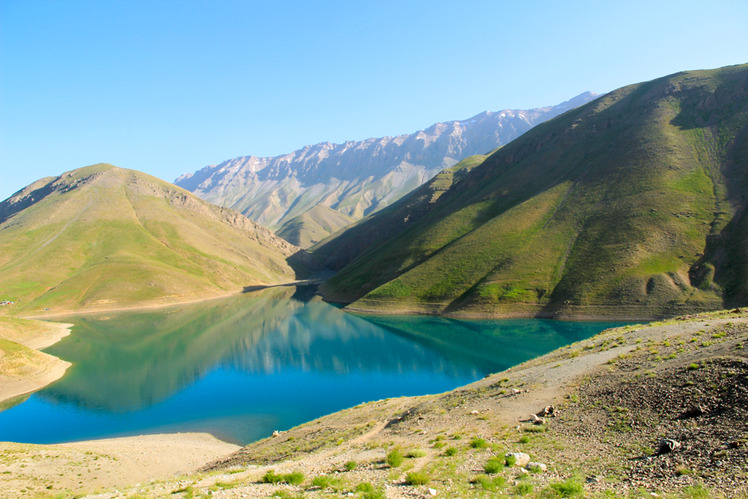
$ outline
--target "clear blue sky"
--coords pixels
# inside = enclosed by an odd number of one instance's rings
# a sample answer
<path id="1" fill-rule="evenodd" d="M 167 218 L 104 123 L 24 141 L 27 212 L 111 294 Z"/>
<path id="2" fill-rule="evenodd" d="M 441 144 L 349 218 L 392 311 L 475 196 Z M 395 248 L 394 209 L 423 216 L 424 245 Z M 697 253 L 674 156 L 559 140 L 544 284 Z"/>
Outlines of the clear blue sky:
<path id="1" fill-rule="evenodd" d="M 140 170 L 170 181 L 182 173 L 240 155 L 272 156 L 322 141 L 340 142 L 415 131 L 438 121 L 466 118 L 485 110 L 537 107 L 559 103 L 587 90 L 601 93 L 682 70 L 711 68 L 748 62 L 748 1 L 742 0 L 511 1 L 305 0 L 294 1 L 160 0 L 0 0 L 0 200 L 37 179 L 101 161 Z"/>

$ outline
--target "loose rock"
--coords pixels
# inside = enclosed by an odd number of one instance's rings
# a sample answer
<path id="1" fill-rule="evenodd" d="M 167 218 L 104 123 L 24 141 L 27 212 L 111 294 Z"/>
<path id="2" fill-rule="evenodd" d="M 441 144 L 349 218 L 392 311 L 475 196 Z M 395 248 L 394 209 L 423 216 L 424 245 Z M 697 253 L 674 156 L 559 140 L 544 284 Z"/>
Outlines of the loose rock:
<path id="1" fill-rule="evenodd" d="M 524 467 L 530 462 L 530 455 L 520 452 L 516 453 L 509 453 L 505 454 L 505 458 L 507 463 L 511 463 L 513 460 L 513 466 Z"/>

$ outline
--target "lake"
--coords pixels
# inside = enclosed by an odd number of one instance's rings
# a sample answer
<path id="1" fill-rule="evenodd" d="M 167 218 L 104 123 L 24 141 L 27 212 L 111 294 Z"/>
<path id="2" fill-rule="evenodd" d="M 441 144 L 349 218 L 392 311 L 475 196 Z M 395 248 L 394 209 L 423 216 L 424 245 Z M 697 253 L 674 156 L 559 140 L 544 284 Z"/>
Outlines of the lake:
<path id="1" fill-rule="evenodd" d="M 391 397 L 439 393 L 464 385 L 621 323 L 564 322 L 545 320 L 492 320 L 466 321 L 427 316 L 385 316 L 365 317 L 349 314 L 318 299 L 309 288 L 278 287 L 223 299 L 147 311 L 79 316 L 63 319 L 74 324 L 71 335 L 44 351 L 74 363 L 62 379 L 0 413 L 0 441 L 47 443 L 164 432 L 208 432 L 226 441 L 246 444 L 329 413 L 364 402 Z"/>

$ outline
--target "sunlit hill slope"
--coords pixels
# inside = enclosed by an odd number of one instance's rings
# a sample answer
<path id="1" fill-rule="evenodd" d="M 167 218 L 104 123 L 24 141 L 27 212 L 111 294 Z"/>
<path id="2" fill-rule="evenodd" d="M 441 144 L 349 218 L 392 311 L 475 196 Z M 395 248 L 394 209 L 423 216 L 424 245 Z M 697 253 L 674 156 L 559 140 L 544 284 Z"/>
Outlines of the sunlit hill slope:
<path id="1" fill-rule="evenodd" d="M 354 303 L 349 307 L 361 310 L 502 315 L 522 314 L 650 317 L 748 303 L 748 218 L 745 211 L 748 192 L 748 64 L 715 70 L 686 72 L 621 88 L 532 129 L 465 173 L 460 169 L 443 173 L 440 186 L 427 184 L 390 207 L 312 248 L 317 257 L 342 270 L 322 287 L 328 299 Z M 377 230 L 378 240 L 356 239 L 350 234 L 366 234 Z"/>
<path id="2" fill-rule="evenodd" d="M 68 172 L 58 177 L 39 180 L 0 204 L 0 297 L 17 303 L 0 309 L 0 313 L 21 310 L 101 308 L 109 306 L 157 301 L 171 301 L 212 296 L 240 290 L 246 285 L 287 281 L 294 278 L 294 272 L 285 260 L 299 249 L 234 211 L 216 207 L 177 187 L 145 174 L 101 164 Z"/>

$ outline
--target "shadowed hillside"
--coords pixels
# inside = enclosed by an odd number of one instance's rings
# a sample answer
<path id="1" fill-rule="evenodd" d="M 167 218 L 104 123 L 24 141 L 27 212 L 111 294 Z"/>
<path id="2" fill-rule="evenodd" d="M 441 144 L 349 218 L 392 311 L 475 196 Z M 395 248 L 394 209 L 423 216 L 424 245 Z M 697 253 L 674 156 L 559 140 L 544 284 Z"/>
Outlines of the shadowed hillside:
<path id="1" fill-rule="evenodd" d="M 402 199 L 399 204 L 314 247 L 314 253 L 333 268 L 338 260 L 348 264 L 322 288 L 329 300 L 354 301 L 352 309 L 493 315 L 534 314 L 616 315 L 623 317 L 652 317 L 746 302 L 748 298 L 748 263 L 745 209 L 748 165 L 748 65 L 706 71 L 684 72 L 645 83 L 624 87 L 538 126 L 487 158 L 457 181 L 451 180 L 436 199 L 434 186 L 425 186 Z M 363 233 L 378 229 L 379 240 L 356 244 L 348 234 L 353 230 Z"/>

